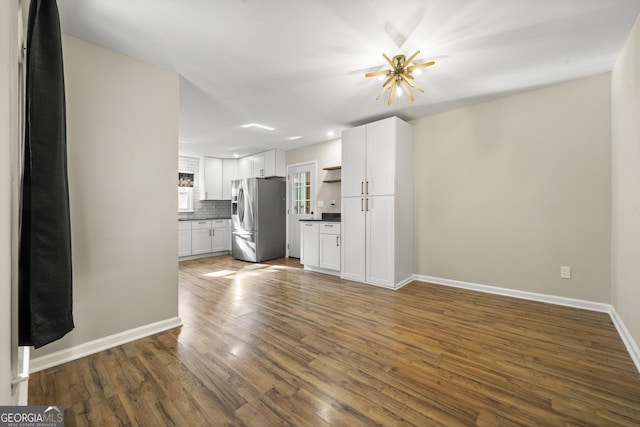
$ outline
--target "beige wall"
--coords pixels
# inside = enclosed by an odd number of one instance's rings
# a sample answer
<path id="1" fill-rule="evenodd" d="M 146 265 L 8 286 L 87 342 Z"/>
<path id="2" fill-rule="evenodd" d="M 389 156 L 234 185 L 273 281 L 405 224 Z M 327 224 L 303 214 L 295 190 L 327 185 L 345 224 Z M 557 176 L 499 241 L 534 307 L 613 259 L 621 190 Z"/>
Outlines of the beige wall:
<path id="1" fill-rule="evenodd" d="M 612 229 L 612 303 L 621 317 L 636 343 L 640 343 L 640 164 L 640 17 L 636 22 L 620 55 L 612 76 Z"/>
<path id="2" fill-rule="evenodd" d="M 12 223 L 14 219 L 12 212 L 13 193 L 17 186 L 13 180 L 14 165 L 12 161 L 15 154 L 13 148 L 17 143 L 17 116 L 16 96 L 18 41 L 18 2 L 5 0 L 0 0 L 0 183 L 1 187 L 0 192 L 0 405 L 12 405 L 11 385 L 12 371 L 12 354 L 15 354 L 15 345 L 12 341 Z"/>
<path id="3" fill-rule="evenodd" d="M 423 275 L 600 302 L 610 303 L 611 140 L 610 105 L 610 74 L 604 74 L 437 115 L 415 121 L 415 273 Z M 572 280 L 560 279 L 560 265 L 572 266 Z"/>
<path id="4" fill-rule="evenodd" d="M 317 201 L 324 201 L 324 208 L 315 208 L 316 213 L 328 212 L 340 213 L 340 183 L 324 183 L 325 176 L 331 179 L 340 176 L 340 171 L 324 171 L 322 168 L 341 165 L 341 140 L 337 139 L 286 151 L 286 161 L 287 165 L 317 160 L 317 169 L 316 173 L 317 183 Z M 331 206 L 331 200 L 335 200 L 335 206 Z"/>
<path id="5" fill-rule="evenodd" d="M 63 41 L 67 110 L 68 156 L 74 283 L 74 313 L 76 329 L 61 340 L 33 353 L 35 357 L 155 322 L 173 318 L 178 315 L 177 248 L 177 200 L 175 190 L 177 171 L 179 104 L 179 80 L 176 74 L 84 41 L 65 35 Z"/>

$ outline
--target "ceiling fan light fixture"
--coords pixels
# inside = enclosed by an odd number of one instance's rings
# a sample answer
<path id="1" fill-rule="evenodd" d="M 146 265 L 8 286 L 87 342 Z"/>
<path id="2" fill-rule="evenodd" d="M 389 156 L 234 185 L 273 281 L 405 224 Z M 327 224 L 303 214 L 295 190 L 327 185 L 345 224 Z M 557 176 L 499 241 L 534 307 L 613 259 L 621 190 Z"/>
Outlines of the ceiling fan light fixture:
<path id="1" fill-rule="evenodd" d="M 388 90 L 390 90 L 388 101 L 388 105 L 391 105 L 396 94 L 400 97 L 404 91 L 411 102 L 415 99 L 410 89 L 413 88 L 423 93 L 425 91 L 414 81 L 414 76 L 418 74 L 421 69 L 436 64 L 432 61 L 414 65 L 410 65 L 420 52 L 419 50 L 412 55 L 408 59 L 402 54 L 394 56 L 392 60 L 383 52 L 383 56 L 390 66 L 391 69 L 366 73 L 364 77 L 377 77 L 380 79 L 386 79 L 383 85 L 382 91 L 377 99 L 378 99 Z"/>

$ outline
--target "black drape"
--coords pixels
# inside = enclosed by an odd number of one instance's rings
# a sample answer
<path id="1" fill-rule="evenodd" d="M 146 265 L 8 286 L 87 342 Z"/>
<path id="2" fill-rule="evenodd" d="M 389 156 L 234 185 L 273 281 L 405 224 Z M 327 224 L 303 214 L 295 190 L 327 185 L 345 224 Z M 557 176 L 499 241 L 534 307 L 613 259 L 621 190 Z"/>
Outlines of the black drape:
<path id="1" fill-rule="evenodd" d="M 27 57 L 24 166 L 23 172 L 19 270 L 19 345 L 32 345 L 37 348 L 59 339 L 74 328 L 72 313 L 72 276 L 70 222 L 66 149 L 66 119 L 61 34 L 56 0 L 32 0 L 29 12 L 27 42 Z"/>

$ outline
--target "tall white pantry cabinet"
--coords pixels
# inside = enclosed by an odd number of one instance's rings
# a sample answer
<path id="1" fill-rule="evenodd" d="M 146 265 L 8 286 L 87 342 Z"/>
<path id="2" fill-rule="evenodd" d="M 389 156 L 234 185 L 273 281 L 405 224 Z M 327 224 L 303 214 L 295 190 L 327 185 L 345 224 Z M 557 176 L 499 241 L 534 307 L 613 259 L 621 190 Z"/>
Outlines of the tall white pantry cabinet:
<path id="1" fill-rule="evenodd" d="M 396 116 L 347 130 L 342 133 L 342 182 L 341 186 L 342 204 L 341 220 L 342 224 L 342 278 L 396 289 L 407 283 L 413 275 L 413 127 Z"/>

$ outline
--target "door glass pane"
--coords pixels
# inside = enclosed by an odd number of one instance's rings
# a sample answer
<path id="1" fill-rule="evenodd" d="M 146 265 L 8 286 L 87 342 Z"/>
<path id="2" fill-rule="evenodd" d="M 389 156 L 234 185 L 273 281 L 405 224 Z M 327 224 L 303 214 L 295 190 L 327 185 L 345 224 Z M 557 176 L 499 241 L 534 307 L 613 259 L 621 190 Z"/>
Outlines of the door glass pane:
<path id="1" fill-rule="evenodd" d="M 293 214 L 303 215 L 304 214 L 310 214 L 311 210 L 310 202 L 311 192 L 311 184 L 310 180 L 311 174 L 310 172 L 301 172 L 299 173 L 294 173 L 292 183 L 292 193 L 291 197 L 293 210 Z"/>

